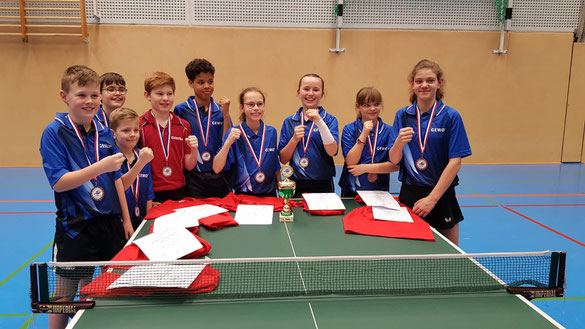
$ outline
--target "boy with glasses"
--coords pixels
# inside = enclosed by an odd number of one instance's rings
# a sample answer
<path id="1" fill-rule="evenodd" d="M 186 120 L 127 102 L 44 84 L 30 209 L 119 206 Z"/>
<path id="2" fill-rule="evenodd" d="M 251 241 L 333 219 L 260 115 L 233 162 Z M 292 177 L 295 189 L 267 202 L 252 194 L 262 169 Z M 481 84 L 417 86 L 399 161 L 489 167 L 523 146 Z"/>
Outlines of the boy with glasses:
<path id="1" fill-rule="evenodd" d="M 122 75 L 112 72 L 104 73 L 100 78 L 100 90 L 102 98 L 101 101 L 101 105 L 96 117 L 101 123 L 107 127 L 109 127 L 109 116 L 114 110 L 122 107 L 125 103 L 127 90 L 126 87 L 126 83 Z"/>

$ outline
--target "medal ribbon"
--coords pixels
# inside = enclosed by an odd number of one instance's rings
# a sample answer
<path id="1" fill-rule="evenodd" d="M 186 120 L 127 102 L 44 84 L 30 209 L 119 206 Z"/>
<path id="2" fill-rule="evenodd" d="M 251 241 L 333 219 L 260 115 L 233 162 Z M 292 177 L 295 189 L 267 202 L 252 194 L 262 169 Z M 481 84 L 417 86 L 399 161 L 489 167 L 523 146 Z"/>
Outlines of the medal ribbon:
<path id="1" fill-rule="evenodd" d="M 370 137 L 370 135 L 368 135 L 368 143 L 371 155 L 371 161 L 372 165 L 374 162 L 374 158 L 376 149 L 378 135 L 378 131 L 379 125 L 377 121 L 376 125 L 374 141 L 373 147 L 372 145 Z"/>
<path id="2" fill-rule="evenodd" d="M 84 150 L 84 155 L 85 155 L 88 162 L 88 165 L 92 165 L 87 153 L 88 152 L 82 137 L 79 129 L 76 123 L 71 119 L 69 115 L 67 115 L 67 117 L 73 128 Z M 99 134 L 97 130 L 97 126 L 96 122 L 93 120 L 91 121 L 94 123 L 95 129 L 95 157 L 96 163 L 99 162 Z M 93 179 L 97 182 L 97 176 Z"/>
<path id="3" fill-rule="evenodd" d="M 109 124 L 107 118 L 107 117 L 104 110 L 103 109 L 102 107 L 102 116 L 104 125 L 109 128 Z"/>
<path id="4" fill-rule="evenodd" d="M 164 129 L 164 128 L 160 126 L 160 125 L 154 116 L 155 115 L 151 113 L 157 124 L 157 129 L 161 144 L 165 157 L 166 165 L 168 165 L 168 160 L 170 152 L 171 129 L 171 119 L 170 115 L 167 123 L 168 133 L 167 143 L 166 148 L 164 143 L 162 134 L 161 133 L 161 129 L 165 130 Z"/>
<path id="5" fill-rule="evenodd" d="M 311 126 L 307 141 L 305 145 L 305 139 L 303 135 L 302 141 L 303 151 L 303 155 L 306 154 L 309 144 L 313 131 L 315 124 L 315 122 L 313 122 Z M 301 113 L 301 125 L 304 125 L 304 116 L 302 112 Z"/>
<path id="6" fill-rule="evenodd" d="M 259 159 L 256 155 L 248 138 L 241 124 L 240 123 L 239 127 L 249 148 L 250 149 L 254 159 L 257 164 L 259 169 L 261 169 L 261 165 L 263 156 L 266 128 L 266 125 L 264 125 L 261 142 L 261 146 L 260 150 Z"/>
<path id="7" fill-rule="evenodd" d="M 202 125 L 202 120 L 201 120 L 199 111 L 198 106 L 195 99 L 193 99 L 193 101 L 195 105 L 195 110 L 199 128 L 202 137 L 203 145 L 204 145 L 206 149 L 208 144 L 209 139 L 209 135 L 211 123 L 211 116 L 212 112 L 213 102 L 210 102 L 209 106 L 208 115 L 208 122 L 207 126 L 206 133 L 204 133 Z"/>
<path id="8" fill-rule="evenodd" d="M 139 189 L 140 183 L 140 173 L 138 173 L 138 175 L 135 181 L 135 184 L 131 185 L 131 190 L 135 200 L 136 206 L 138 206 Z M 134 150 L 133 148 L 134 155 L 135 153 L 135 155 L 137 161 L 139 156 L 135 148 Z M 127 161 L 127 165 L 129 172 L 131 168 L 129 161 Z"/>
<path id="9" fill-rule="evenodd" d="M 427 146 L 427 142 L 430 130 L 437 106 L 438 102 L 436 100 L 431 111 L 429 122 L 427 126 L 426 133 L 425 131 L 424 143 L 422 142 L 421 137 L 421 114 L 417 104 L 416 108 L 417 112 L 416 111 L 417 117 L 418 141 L 421 152 L 421 157 L 423 157 L 425 150 Z"/>

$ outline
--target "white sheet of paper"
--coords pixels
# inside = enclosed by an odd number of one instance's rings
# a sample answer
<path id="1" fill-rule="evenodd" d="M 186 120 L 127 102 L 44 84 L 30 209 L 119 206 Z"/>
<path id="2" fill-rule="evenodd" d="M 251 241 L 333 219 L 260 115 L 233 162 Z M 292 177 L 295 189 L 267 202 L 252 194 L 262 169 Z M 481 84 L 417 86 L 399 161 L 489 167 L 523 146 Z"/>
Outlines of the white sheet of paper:
<path id="1" fill-rule="evenodd" d="M 133 266 L 108 287 L 107 289 L 126 288 L 132 287 L 136 288 L 145 287 L 172 288 L 178 288 L 187 289 L 191 284 L 199 275 L 205 266 L 204 264 L 198 265 L 182 265 L 160 264 L 153 264 L 142 266 Z"/>
<path id="2" fill-rule="evenodd" d="M 309 210 L 335 210 L 346 209 L 343 203 L 338 195 L 334 193 L 303 193 L 302 195 L 308 206 Z"/>
<path id="3" fill-rule="evenodd" d="M 406 207 L 400 207 L 400 210 L 396 210 L 384 207 L 372 206 L 373 215 L 374 219 L 379 220 L 391 221 L 402 222 L 408 222 L 412 223 L 414 222 L 408 211 Z"/>
<path id="4" fill-rule="evenodd" d="M 228 212 L 226 209 L 212 205 L 201 205 L 197 206 L 176 209 L 175 212 L 155 218 L 153 232 L 157 232 L 171 228 L 178 227 L 187 228 L 194 227 L 199 225 L 199 219 L 224 212 Z"/>
<path id="5" fill-rule="evenodd" d="M 235 221 L 242 225 L 271 225 L 273 220 L 274 206 L 272 205 L 249 205 L 239 204 L 235 216 Z"/>
<path id="6" fill-rule="evenodd" d="M 184 228 L 168 228 L 170 229 L 154 232 L 133 242 L 144 252 L 144 253 L 151 261 L 160 260 L 164 261 L 169 260 L 175 260 L 199 249 L 203 247 L 202 245 L 191 232 Z"/>
<path id="7" fill-rule="evenodd" d="M 392 209 L 399 210 L 400 206 L 396 200 L 392 196 L 388 191 L 357 191 L 358 194 L 362 199 L 367 206 L 380 206 Z"/>

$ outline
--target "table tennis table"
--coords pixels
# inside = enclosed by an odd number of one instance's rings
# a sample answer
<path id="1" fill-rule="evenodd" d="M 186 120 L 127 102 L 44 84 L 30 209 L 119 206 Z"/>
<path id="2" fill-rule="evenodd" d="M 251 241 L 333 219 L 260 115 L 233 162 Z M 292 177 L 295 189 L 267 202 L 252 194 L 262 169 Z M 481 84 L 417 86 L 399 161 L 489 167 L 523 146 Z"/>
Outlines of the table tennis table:
<path id="1" fill-rule="evenodd" d="M 138 304 L 131 300 L 115 301 L 108 299 L 97 299 L 95 308 L 79 311 L 71 321 L 68 328 L 296 328 L 338 329 L 351 328 L 517 328 L 564 328 L 523 297 L 502 291 L 467 294 L 436 294 L 425 296 L 357 296 L 338 298 L 302 299 L 266 299 L 219 302 L 215 300 L 192 302 L 187 299 L 153 299 L 150 304 L 145 296 Z M 435 242 L 367 236 L 344 233 L 342 220 L 343 216 L 312 216 L 298 208 L 294 208 L 295 219 L 293 223 L 280 223 L 275 211 L 272 225 L 244 225 L 211 231 L 201 227 L 199 235 L 211 244 L 212 248 L 207 257 L 212 258 L 290 257 L 376 255 L 454 254 L 463 252 L 435 231 Z M 346 214 L 360 205 L 350 199 L 343 199 L 347 209 Z M 150 220 L 136 233 L 134 239 L 148 234 Z"/>

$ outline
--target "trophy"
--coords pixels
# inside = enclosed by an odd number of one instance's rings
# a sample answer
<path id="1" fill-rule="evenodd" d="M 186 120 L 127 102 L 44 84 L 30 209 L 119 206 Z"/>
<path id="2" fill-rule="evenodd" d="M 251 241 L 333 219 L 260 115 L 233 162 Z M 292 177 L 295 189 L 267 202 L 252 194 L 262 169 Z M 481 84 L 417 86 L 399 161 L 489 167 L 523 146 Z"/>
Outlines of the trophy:
<path id="1" fill-rule="evenodd" d="M 294 222 L 294 215 L 289 204 L 289 199 L 294 195 L 296 187 L 296 183 L 288 178 L 293 175 L 293 168 L 288 165 L 284 165 L 281 169 L 281 173 L 284 179 L 278 183 L 279 194 L 284 200 L 284 206 L 282 211 L 280 212 L 279 219 L 280 222 Z"/>

